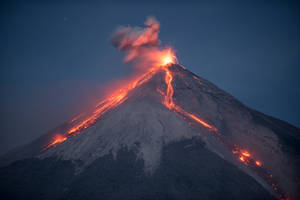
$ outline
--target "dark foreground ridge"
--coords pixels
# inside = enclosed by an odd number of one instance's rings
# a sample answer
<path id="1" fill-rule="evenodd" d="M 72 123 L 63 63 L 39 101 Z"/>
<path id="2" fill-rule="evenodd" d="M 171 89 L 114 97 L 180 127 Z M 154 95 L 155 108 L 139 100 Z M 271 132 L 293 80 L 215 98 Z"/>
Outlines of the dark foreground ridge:
<path id="1" fill-rule="evenodd" d="M 46 199 L 44 200 L 72 199 L 76 200 L 83 199 L 89 200 L 104 199 L 108 200 L 131 199 L 141 200 L 142 199 L 201 199 L 205 200 L 218 199 L 243 199 L 247 200 L 256 199 L 275 199 L 252 178 L 239 170 L 238 168 L 227 162 L 205 149 L 203 143 L 197 139 L 190 139 L 170 144 L 164 147 L 160 166 L 152 175 L 144 173 L 143 165 L 143 161 L 137 158 L 135 153 L 124 148 L 118 152 L 116 160 L 111 154 L 98 159 L 92 164 L 82 173 L 76 176 L 74 175 L 75 171 L 74 164 L 70 161 L 64 161 L 51 158 L 42 160 L 34 159 L 30 159 L 16 162 L 9 167 L 1 168 L 0 173 L 0 182 L 1 198 L 6 199 Z"/>

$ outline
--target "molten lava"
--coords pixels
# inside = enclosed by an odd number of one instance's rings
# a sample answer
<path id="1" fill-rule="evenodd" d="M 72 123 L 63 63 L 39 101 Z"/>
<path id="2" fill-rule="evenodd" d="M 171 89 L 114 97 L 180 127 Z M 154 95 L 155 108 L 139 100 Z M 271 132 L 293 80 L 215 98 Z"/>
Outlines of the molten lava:
<path id="1" fill-rule="evenodd" d="M 116 107 L 125 101 L 127 98 L 128 93 L 148 80 L 157 72 L 162 69 L 166 69 L 165 65 L 166 66 L 171 63 L 176 62 L 176 58 L 172 49 L 170 48 L 161 51 L 160 54 L 156 51 L 151 55 L 153 60 L 156 60 L 156 63 L 159 63 L 159 65 L 154 66 L 147 71 L 136 79 L 134 80 L 124 87 L 112 94 L 109 98 L 102 101 L 97 104 L 96 109 L 91 115 L 81 122 L 75 125 L 66 132 L 69 134 L 75 134 L 89 127 L 102 115 L 109 110 Z M 173 87 L 168 86 L 169 94 L 168 99 L 172 100 L 173 91 Z M 172 78 L 171 74 L 169 70 L 167 70 L 168 75 L 165 80 L 171 84 Z M 167 80 L 168 78 L 171 80 Z M 172 102 L 169 103 L 172 104 Z"/>
<path id="2" fill-rule="evenodd" d="M 172 51 L 170 50 L 169 50 L 164 54 L 166 55 L 162 55 L 162 60 L 161 58 L 162 62 L 161 65 L 165 66 L 173 63 L 177 60 L 175 56 L 174 56 Z"/>
<path id="3" fill-rule="evenodd" d="M 167 86 L 167 91 L 164 97 L 164 99 L 163 103 L 167 108 L 171 110 L 173 109 L 177 112 L 197 122 L 207 128 L 213 131 L 217 131 L 217 129 L 211 125 L 204 121 L 198 117 L 186 111 L 179 106 L 175 104 L 173 98 L 174 90 L 172 84 L 173 76 L 170 70 L 169 69 L 169 62 L 167 65 L 163 65 L 162 68 L 165 72 L 165 82 Z M 164 59 L 167 60 L 172 57 L 168 57 Z"/>
<path id="4" fill-rule="evenodd" d="M 243 162 L 245 162 L 246 161 L 244 156 L 240 156 L 239 159 Z"/>
<path id="5" fill-rule="evenodd" d="M 216 132 L 218 131 L 217 128 L 216 128 L 213 126 L 209 124 L 193 114 L 190 113 L 185 111 L 185 110 L 178 106 L 175 106 L 174 109 L 178 112 L 191 119 L 192 119 L 201 125 L 207 128 L 212 131 Z"/>
<path id="6" fill-rule="evenodd" d="M 82 120 L 78 120 L 83 116 L 81 115 L 77 116 L 69 122 L 72 126 L 63 134 L 56 135 L 52 142 L 46 146 L 44 150 L 54 146 L 65 141 L 70 137 L 77 134 L 93 125 L 103 114 L 112 109 L 115 108 L 124 102 L 128 98 L 128 94 L 134 89 L 138 87 L 150 79 L 156 72 L 162 71 L 165 73 L 165 77 L 166 91 L 163 91 L 158 88 L 155 90 L 164 97 L 162 103 L 167 108 L 204 127 L 211 131 L 219 134 L 218 129 L 194 114 L 188 112 L 183 108 L 176 104 L 173 98 L 174 93 L 174 89 L 172 83 L 174 76 L 170 68 L 172 64 L 177 62 L 174 52 L 171 48 L 159 51 L 157 50 L 148 54 L 147 56 L 150 56 L 152 60 L 155 60 L 155 65 L 144 73 L 133 80 L 120 89 L 111 94 L 109 97 L 101 101 L 96 105 L 96 109 L 88 116 Z M 233 155 L 237 156 L 238 160 L 249 167 L 254 168 L 254 167 L 262 169 L 262 161 L 254 160 L 251 154 L 247 150 L 238 148 L 235 144 L 231 151 L 232 151 Z M 282 199 L 285 199 L 286 197 L 279 189 L 278 185 L 272 185 L 273 189 L 279 194 Z M 200 81 L 197 77 L 193 77 L 198 81 Z M 268 174 L 267 170 L 264 174 Z"/>
<path id="7" fill-rule="evenodd" d="M 165 78 L 165 82 L 167 85 L 167 91 L 164 97 L 164 99 L 163 103 L 167 108 L 172 109 L 173 109 L 175 105 L 173 101 L 173 94 L 174 92 L 173 87 L 171 83 L 173 79 L 173 77 L 167 67 L 162 68 L 164 69 L 166 74 Z"/>
<path id="8" fill-rule="evenodd" d="M 255 164 L 260 167 L 261 165 L 262 167 L 262 163 L 259 161 L 255 161 Z"/>
<path id="9" fill-rule="evenodd" d="M 52 142 L 46 146 L 44 150 L 48 149 L 49 148 L 65 141 L 69 138 L 66 138 L 68 137 L 59 134 L 55 135 L 55 136 Z"/>
<path id="10" fill-rule="evenodd" d="M 116 107 L 125 101 L 127 98 L 128 93 L 148 80 L 149 80 L 158 69 L 154 67 L 153 67 L 145 73 L 124 87 L 120 89 L 114 93 L 108 98 L 102 101 L 97 104 L 96 109 L 91 115 L 81 122 L 75 125 L 66 132 L 69 134 L 75 134 L 91 126 L 98 118 L 109 110 Z"/>
<path id="11" fill-rule="evenodd" d="M 151 58 L 151 60 L 155 60 L 155 65 L 149 69 L 143 74 L 127 84 L 127 85 L 113 93 L 110 97 L 101 101 L 96 105 L 96 109 L 89 116 L 75 124 L 68 130 L 66 132 L 66 136 L 61 136 L 62 138 L 56 138 L 46 147 L 48 148 L 56 145 L 66 140 L 69 136 L 80 133 L 80 132 L 94 124 L 103 114 L 112 109 L 123 103 L 127 99 L 128 93 L 137 87 L 141 85 L 147 81 L 157 72 L 161 70 L 165 71 L 165 82 L 167 86 L 167 90 L 164 95 L 162 91 L 158 90 L 164 97 L 163 103 L 168 109 L 176 111 L 184 116 L 193 120 L 205 127 L 213 131 L 217 131 L 217 129 L 193 114 L 189 113 L 179 106 L 175 104 L 173 98 L 174 90 L 172 84 L 173 77 L 172 73 L 169 69 L 170 65 L 177 62 L 177 59 L 174 52 L 171 48 L 160 50 L 156 50 L 152 52 L 148 52 L 147 56 Z M 70 123 L 71 124 L 79 119 L 82 115 L 78 115 L 78 116 L 71 120 Z"/>
<path id="12" fill-rule="evenodd" d="M 250 157 L 251 156 L 249 152 L 245 150 L 241 151 L 241 154 L 246 157 Z"/>

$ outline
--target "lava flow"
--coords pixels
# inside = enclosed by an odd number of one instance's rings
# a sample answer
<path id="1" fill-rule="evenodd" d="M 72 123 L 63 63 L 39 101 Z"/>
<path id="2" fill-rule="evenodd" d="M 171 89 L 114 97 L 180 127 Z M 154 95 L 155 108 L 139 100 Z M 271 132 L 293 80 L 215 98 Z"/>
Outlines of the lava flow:
<path id="1" fill-rule="evenodd" d="M 141 85 L 150 79 L 156 72 L 161 71 L 165 71 L 165 83 L 167 87 L 165 92 L 158 89 L 157 91 L 163 96 L 163 100 L 162 104 L 166 106 L 169 109 L 181 114 L 183 116 L 192 120 L 201 125 L 205 127 L 209 130 L 213 132 L 219 133 L 217 128 L 201 119 L 195 115 L 188 112 L 174 102 L 173 96 L 174 94 L 174 89 L 172 83 L 174 78 L 172 73 L 169 68 L 171 67 L 176 58 L 172 52 L 173 51 L 166 51 L 166 54 L 161 55 L 160 60 L 160 65 L 155 66 L 151 68 L 145 73 L 140 76 L 122 88 L 113 93 L 109 98 L 105 99 L 97 104 L 94 112 L 83 120 L 77 123 L 69 129 L 67 130 L 65 134 L 56 135 L 53 141 L 45 147 L 45 150 L 49 148 L 65 141 L 73 135 L 77 134 L 86 129 L 95 123 L 98 118 L 108 111 L 120 105 L 127 99 L 129 92 Z M 249 151 L 242 149 L 240 149 L 235 144 L 232 151 L 233 155 L 237 155 L 237 159 L 249 167 L 253 168 L 255 167 L 262 168 L 262 162 L 253 158 Z M 277 183 L 276 185 L 272 180 L 270 183 L 275 192 L 277 192 L 281 197 L 281 199 L 286 199 L 286 197 L 279 188 Z M 77 121 L 81 116 L 77 116 L 69 122 L 72 123 Z M 263 177 L 265 174 L 269 175 L 269 173 L 264 170 L 263 173 Z"/>
<path id="2" fill-rule="evenodd" d="M 68 139 L 66 136 L 59 134 L 55 135 L 55 136 L 52 142 L 46 146 L 43 150 L 45 150 L 49 148 L 65 141 Z"/>
<path id="3" fill-rule="evenodd" d="M 199 123 L 205 127 L 213 131 L 217 131 L 217 129 L 211 125 L 194 115 L 186 111 L 179 106 L 175 104 L 173 100 L 173 96 L 174 90 L 172 84 L 173 77 L 171 72 L 168 67 L 168 64 L 171 64 L 169 63 L 167 63 L 162 69 L 165 70 L 166 75 L 165 76 L 165 82 L 167 85 L 167 91 L 164 97 L 164 99 L 163 104 L 168 108 L 171 110 L 173 109 L 177 112 Z"/>
<path id="4" fill-rule="evenodd" d="M 67 130 L 63 135 L 64 140 L 55 137 L 52 142 L 44 148 L 47 149 L 58 144 L 63 142 L 73 135 L 75 135 L 86 129 L 95 123 L 97 119 L 103 115 L 103 114 L 112 109 L 123 103 L 127 98 L 130 91 L 146 82 L 157 72 L 162 69 L 167 65 L 176 61 L 176 56 L 175 58 L 174 53 L 171 48 L 160 51 L 160 53 L 156 52 L 152 54 L 154 60 L 156 60 L 156 65 L 151 68 L 141 75 L 132 81 L 127 84 L 127 85 L 116 91 L 108 98 L 101 101 L 96 105 L 96 109 L 91 114 L 81 121 L 80 121 Z M 72 124 L 80 119 L 81 115 L 78 116 L 71 120 L 69 124 Z"/>
<path id="5" fill-rule="evenodd" d="M 201 119 L 193 114 L 189 113 L 179 106 L 175 104 L 173 99 L 174 89 L 172 83 L 173 77 L 172 73 L 169 69 L 169 62 L 168 64 L 163 66 L 162 68 L 165 72 L 165 84 L 167 85 L 167 89 L 165 94 L 163 93 L 159 90 L 160 95 L 161 94 L 165 96 L 164 97 L 163 103 L 168 109 L 173 110 L 194 121 L 207 128 L 211 131 L 212 131 L 219 134 L 216 135 L 220 136 L 218 129 L 206 122 Z M 241 149 L 236 146 L 238 145 L 234 145 L 232 152 L 234 155 L 238 155 L 238 160 L 240 161 L 247 166 L 253 169 L 259 168 L 259 170 L 260 176 L 265 178 L 268 177 L 268 182 L 276 193 L 278 194 L 281 200 L 288 200 L 288 198 L 274 181 L 273 182 L 272 175 L 268 171 L 262 168 L 262 162 L 254 159 L 250 152 L 244 149 Z"/>
<path id="6" fill-rule="evenodd" d="M 165 71 L 165 82 L 167 86 L 167 90 L 165 95 L 163 103 L 168 109 L 173 110 L 195 121 L 210 130 L 217 132 L 217 128 L 209 124 L 193 114 L 186 111 L 182 108 L 174 103 L 173 96 L 174 90 L 172 84 L 173 76 L 170 70 L 169 71 L 169 66 L 177 61 L 174 51 L 170 48 L 158 52 L 152 53 L 153 58 L 152 59 L 156 61 L 156 65 L 151 68 L 143 74 L 134 80 L 124 87 L 120 89 L 115 92 L 108 98 L 101 101 L 97 104 L 95 109 L 92 114 L 85 118 L 84 120 L 80 121 L 67 130 L 65 134 L 60 135 L 60 137 L 55 137 L 51 143 L 47 145 L 45 149 L 49 148 L 63 142 L 73 135 L 77 134 L 86 129 L 96 122 L 97 119 L 109 110 L 113 109 L 124 102 L 127 98 L 130 91 L 146 82 L 148 80 L 157 72 L 161 70 Z M 70 121 L 71 124 L 79 119 L 81 114 Z"/>
<path id="7" fill-rule="evenodd" d="M 166 85 L 166 90 L 162 91 L 158 88 L 155 90 L 163 96 L 162 104 L 170 110 L 206 128 L 211 132 L 217 134 L 217 139 L 224 144 L 222 136 L 217 128 L 194 114 L 187 111 L 183 108 L 176 104 L 176 99 L 173 98 L 174 94 L 174 88 L 172 83 L 174 79 L 174 76 L 171 70 L 172 64 L 177 63 L 177 60 L 174 51 L 170 48 L 165 48 L 163 49 L 159 47 L 160 43 L 158 39 L 159 27 L 159 22 L 154 19 L 150 18 L 145 23 L 146 28 L 142 30 L 128 27 L 119 29 L 116 32 L 112 40 L 113 45 L 117 47 L 119 50 L 127 53 L 125 60 L 126 62 L 133 61 L 136 66 L 142 66 L 143 72 L 140 76 L 128 82 L 125 86 L 114 92 L 107 98 L 99 102 L 92 113 L 86 116 L 82 115 L 77 116 L 69 122 L 70 128 L 65 131 L 64 133 L 56 135 L 55 138 L 42 150 L 46 150 L 63 142 L 74 135 L 78 134 L 91 126 L 104 114 L 110 110 L 117 107 L 126 101 L 131 91 L 146 82 L 158 72 L 164 71 L 165 77 L 164 81 Z M 267 171 L 260 160 L 256 160 L 250 152 L 244 148 L 240 148 L 236 145 L 231 145 L 227 144 L 226 148 L 231 151 L 234 157 L 243 164 L 260 174 L 257 174 L 265 179 L 275 192 L 279 195 L 281 199 L 288 199 L 273 180 L 272 174 Z M 200 84 L 202 84 L 198 78 L 193 76 L 196 81 Z M 150 66 L 147 70 L 143 67 Z"/>

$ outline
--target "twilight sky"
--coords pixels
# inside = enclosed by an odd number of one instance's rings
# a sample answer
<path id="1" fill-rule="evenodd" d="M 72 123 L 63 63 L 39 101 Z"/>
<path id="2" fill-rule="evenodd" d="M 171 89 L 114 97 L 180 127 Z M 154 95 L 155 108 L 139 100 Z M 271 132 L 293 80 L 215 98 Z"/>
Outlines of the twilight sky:
<path id="1" fill-rule="evenodd" d="M 122 63 L 123 55 L 110 45 L 109 39 L 114 30 L 121 25 L 142 26 L 148 16 L 155 16 L 161 23 L 160 39 L 163 45 L 170 45 L 176 49 L 179 62 L 191 71 L 215 84 L 231 94 L 250 107 L 300 127 L 300 4 L 289 1 L 257 1 L 222 3 L 208 3 L 211 1 L 187 1 L 171 3 L 158 1 L 147 1 L 148 3 L 122 1 L 113 3 L 100 3 L 96 1 L 87 1 L 83 3 L 76 1 L 42 1 L 27 1 L 23 3 L 16 1 L 8 3 L 0 3 L 0 109 L 1 114 L 0 129 L 0 154 L 17 145 L 26 143 L 52 129 L 97 102 L 108 82 L 130 74 L 130 65 Z"/>

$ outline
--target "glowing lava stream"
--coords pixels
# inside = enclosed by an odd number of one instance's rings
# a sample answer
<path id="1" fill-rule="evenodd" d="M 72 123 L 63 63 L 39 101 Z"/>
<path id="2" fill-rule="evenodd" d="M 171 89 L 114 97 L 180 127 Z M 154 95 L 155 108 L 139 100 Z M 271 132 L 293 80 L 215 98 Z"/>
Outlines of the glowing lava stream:
<path id="1" fill-rule="evenodd" d="M 68 139 L 67 137 L 60 134 L 56 134 L 58 135 L 55 135 L 55 137 L 53 141 L 45 147 L 44 148 L 43 150 L 45 150 L 51 147 L 63 142 Z"/>
<path id="2" fill-rule="evenodd" d="M 202 120 L 196 116 L 192 114 L 187 112 L 183 109 L 174 103 L 173 98 L 174 90 L 172 84 L 173 77 L 171 72 L 168 67 L 168 65 L 167 65 L 161 69 L 165 70 L 166 75 L 165 77 L 165 81 L 167 85 L 167 92 L 164 98 L 163 104 L 168 108 L 171 110 L 173 109 L 178 112 L 182 114 L 187 117 L 192 119 L 199 123 L 205 127 L 213 131 L 217 131 L 217 129 L 211 125 Z"/>
<path id="3" fill-rule="evenodd" d="M 123 88 L 122 88 L 116 92 L 107 99 L 104 100 L 98 103 L 96 107 L 97 108 L 92 114 L 92 115 L 87 118 L 83 121 L 77 124 L 67 131 L 68 136 L 69 135 L 73 135 L 89 127 L 102 115 L 109 110 L 116 107 L 124 102 L 127 98 L 128 93 L 145 82 L 150 79 L 157 70 L 157 67 L 154 67 L 134 81 Z"/>
<path id="4" fill-rule="evenodd" d="M 154 74 L 160 70 L 163 70 L 165 73 L 165 81 L 167 88 L 165 93 L 158 89 L 158 91 L 164 98 L 162 103 L 169 109 L 174 111 L 192 120 L 205 127 L 209 130 L 219 134 L 218 129 L 191 113 L 188 112 L 179 106 L 175 104 L 173 99 L 174 89 L 172 84 L 173 78 L 172 72 L 169 69 L 170 65 L 174 62 L 175 57 L 171 56 L 162 59 L 161 64 L 151 68 L 145 73 L 132 82 L 127 85 L 114 93 L 108 98 L 100 102 L 96 106 L 96 110 L 92 114 L 82 121 L 80 121 L 73 126 L 63 134 L 59 134 L 55 136 L 54 140 L 42 150 L 46 150 L 56 145 L 65 141 L 70 137 L 79 133 L 94 124 L 99 117 L 109 110 L 116 107 L 121 104 L 127 99 L 127 95 L 135 88 L 141 85 L 150 79 Z M 233 155 L 237 155 L 238 160 L 249 167 L 254 167 L 261 168 L 264 172 L 264 177 L 266 173 L 267 174 L 271 182 L 270 182 L 274 191 L 278 193 L 281 199 L 288 199 L 279 188 L 277 184 L 273 183 L 272 179 L 272 175 L 262 168 L 262 161 L 254 160 L 251 155 L 247 150 L 241 150 L 235 145 L 232 151 Z M 70 121 L 71 124 L 79 120 L 81 114 Z"/>
<path id="5" fill-rule="evenodd" d="M 172 83 L 173 77 L 172 73 L 171 72 L 168 68 L 170 63 L 168 63 L 161 69 L 165 70 L 166 75 L 165 76 L 165 82 L 167 86 L 167 90 L 165 95 L 159 91 L 159 93 L 163 95 L 164 97 L 163 103 L 168 109 L 172 110 L 172 109 L 186 117 L 187 117 L 197 122 L 203 126 L 214 132 L 218 133 L 218 135 L 220 135 L 217 129 L 213 126 L 202 120 L 196 116 L 186 111 L 179 106 L 174 103 L 173 98 L 174 91 Z M 262 177 L 269 177 L 268 182 L 276 193 L 279 195 L 280 200 L 287 200 L 289 199 L 282 191 L 279 187 L 278 184 L 274 183 L 272 176 L 268 171 L 262 168 L 262 162 L 257 160 L 254 160 L 251 154 L 246 150 L 241 149 L 236 146 L 238 145 L 234 145 L 234 150 L 233 148 L 232 152 L 235 156 L 236 153 L 238 156 L 239 161 L 240 161 L 247 166 L 251 168 L 258 168 L 260 172 Z"/>
<path id="6" fill-rule="evenodd" d="M 60 134 L 59 137 L 56 136 L 51 143 L 46 146 L 43 150 L 46 150 L 51 147 L 63 142 L 73 135 L 75 135 L 86 129 L 95 123 L 97 119 L 109 110 L 116 107 L 124 102 L 127 98 L 130 91 L 146 82 L 157 72 L 169 64 L 177 60 L 172 50 L 171 49 L 167 49 L 159 54 L 152 55 L 157 61 L 155 66 L 151 68 L 143 74 L 133 81 L 128 83 L 126 86 L 118 90 L 114 93 L 108 98 L 101 101 L 96 105 L 96 109 L 86 118 L 82 121 L 77 122 L 81 116 L 80 115 L 71 120 L 69 123 L 70 124 L 76 123 L 63 134 Z"/>

